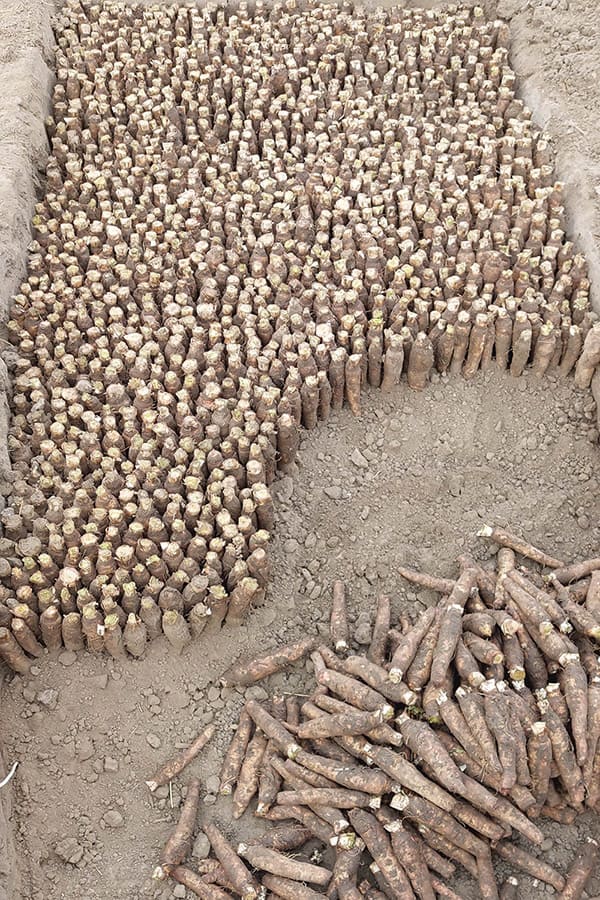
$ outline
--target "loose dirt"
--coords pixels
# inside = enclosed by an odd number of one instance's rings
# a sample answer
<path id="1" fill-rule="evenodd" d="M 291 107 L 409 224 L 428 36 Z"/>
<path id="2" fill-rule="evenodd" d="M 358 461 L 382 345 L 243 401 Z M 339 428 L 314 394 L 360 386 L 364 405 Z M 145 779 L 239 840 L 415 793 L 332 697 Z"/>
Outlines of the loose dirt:
<path id="1" fill-rule="evenodd" d="M 175 896 L 172 885 L 153 885 L 149 875 L 177 813 L 181 787 L 193 772 L 203 781 L 202 819 L 215 817 L 232 830 L 229 801 L 215 799 L 219 764 L 244 697 L 264 698 L 273 689 L 302 693 L 310 663 L 244 691 L 219 688 L 219 676 L 233 660 L 305 634 L 326 632 L 332 580 L 346 580 L 353 620 L 360 614 L 361 640 L 368 639 L 368 614 L 379 591 L 392 596 L 394 614 L 435 599 L 429 592 L 416 592 L 394 574 L 398 564 L 412 564 L 443 575 L 454 574 L 454 558 L 466 549 L 485 561 L 494 549 L 475 534 L 485 522 L 519 527 L 534 542 L 568 559 L 593 554 L 600 542 L 600 493 L 595 406 L 589 395 L 576 393 L 570 383 L 491 374 L 473 381 L 441 381 L 420 395 L 403 386 L 387 397 L 375 391 L 365 393 L 363 417 L 354 420 L 345 410 L 326 426 L 304 436 L 298 473 L 275 484 L 279 522 L 274 547 L 274 576 L 265 605 L 251 615 L 247 625 L 213 634 L 175 659 L 162 640 L 153 643 L 145 660 L 123 664 L 88 654 L 41 658 L 32 678 L 16 678 L 6 688 L 3 703 L 3 731 L 9 760 L 20 759 L 16 799 L 23 900 L 78 898 L 112 900 Z M 217 736 L 181 780 L 151 796 L 143 783 L 155 767 L 211 720 L 218 726 Z M 544 825 L 557 867 L 566 867 L 578 842 L 600 828 L 588 815 L 569 828 Z M 524 879 L 522 897 L 540 897 L 545 890 Z M 259 826 L 249 815 L 234 826 L 240 836 Z M 462 897 L 475 896 L 467 881 L 458 884 Z M 600 892 L 600 878 L 589 891 Z M 196 852 L 206 852 L 200 840 Z"/>
<path id="2" fill-rule="evenodd" d="M 473 535 L 485 521 L 518 527 L 534 541 L 568 559 L 598 551 L 599 464 L 594 406 L 590 398 L 554 381 L 513 380 L 495 375 L 470 382 L 438 383 L 420 396 L 402 388 L 388 398 L 367 392 L 363 418 L 354 421 L 346 411 L 303 439 L 299 473 L 276 484 L 278 524 L 274 548 L 274 576 L 265 605 L 241 629 L 214 634 L 176 660 L 158 640 L 143 661 L 120 664 L 93 656 L 43 658 L 30 679 L 16 679 L 3 687 L 1 723 L 7 762 L 21 760 L 12 795 L 21 884 L 5 895 L 26 900 L 117 900 L 179 896 L 171 884 L 154 886 L 149 877 L 160 847 L 177 813 L 180 783 L 151 797 L 143 782 L 157 764 L 209 720 L 219 725 L 218 736 L 189 770 L 202 776 L 205 791 L 202 815 L 230 824 L 228 804 L 214 798 L 219 762 L 244 696 L 264 697 L 262 685 L 241 692 L 219 689 L 218 676 L 233 659 L 326 627 L 331 580 L 342 576 L 347 582 L 354 617 L 382 590 L 392 595 L 395 610 L 434 599 L 425 592 L 415 593 L 395 577 L 395 565 L 410 562 L 444 575 L 452 574 L 454 557 L 466 548 L 484 560 L 492 549 Z M 599 307 L 600 164 L 597 111 L 600 94 L 600 19 L 594 0 L 489 0 L 486 10 L 512 20 L 513 59 L 522 95 L 554 142 L 559 177 L 566 181 L 571 231 L 589 257 Z M 50 83 L 50 1 L 4 0 L 0 22 L 0 75 L 4 93 L 0 115 L 0 309 L 5 310 L 22 274 L 30 219 L 46 151 L 43 124 Z M 600 834 L 599 824 L 584 816 L 574 827 L 544 826 L 555 864 L 564 870 L 585 834 Z M 0 896 L 14 869 L 0 809 Z M 307 670 L 300 668 L 271 680 L 267 687 L 302 692 Z M 5 476 L 6 401 L 0 397 L 0 475 Z M 522 898 L 553 892 L 523 878 Z M 595 876 L 587 893 L 600 895 L 600 877 Z M 466 881 L 456 887 L 462 897 L 472 896 Z M 239 831 L 257 826 L 243 819 Z M 195 853 L 207 852 L 199 841 Z"/>

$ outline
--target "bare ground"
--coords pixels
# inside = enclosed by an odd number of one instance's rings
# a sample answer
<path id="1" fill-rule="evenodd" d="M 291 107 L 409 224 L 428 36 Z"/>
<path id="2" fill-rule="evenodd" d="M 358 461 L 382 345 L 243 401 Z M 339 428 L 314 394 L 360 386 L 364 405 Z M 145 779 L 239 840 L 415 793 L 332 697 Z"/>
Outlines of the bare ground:
<path id="1" fill-rule="evenodd" d="M 215 815 L 230 828 L 228 805 L 214 802 L 214 775 L 244 695 L 218 689 L 217 677 L 235 657 L 325 627 L 332 579 L 345 577 L 356 614 L 381 590 L 391 594 L 396 608 L 432 599 L 412 592 L 394 576 L 395 565 L 410 562 L 449 575 L 455 555 L 467 547 L 483 558 L 490 550 L 473 536 L 484 520 L 517 525 L 535 541 L 569 558 L 599 550 L 599 480 L 596 417 L 591 398 L 557 382 L 496 377 L 433 385 L 423 396 L 402 389 L 388 398 L 369 392 L 361 420 L 352 420 L 347 411 L 304 438 L 299 475 L 281 480 L 276 488 L 279 521 L 274 550 L 275 575 L 265 604 L 242 629 L 216 634 L 177 660 L 157 641 L 145 661 L 117 665 L 103 658 L 41 659 L 38 675 L 4 686 L 1 720 L 7 762 L 22 761 L 13 789 L 2 790 L 2 801 L 16 831 L 21 886 L 10 883 L 16 871 L 0 809 L 0 894 L 24 900 L 114 900 L 174 896 L 172 885 L 153 886 L 148 875 L 176 813 L 179 796 L 151 798 L 142 782 L 156 764 L 213 717 L 220 731 L 194 768 L 205 784 L 204 817 Z M 559 177 L 567 182 L 571 230 L 590 259 L 599 309 L 600 161 L 597 114 L 600 97 L 600 19 L 594 0 L 487 0 L 487 11 L 512 20 L 513 58 L 524 98 L 554 142 Z M 0 310 L 5 310 L 22 274 L 28 226 L 46 149 L 42 124 L 50 81 L 49 0 L 4 0 L 0 17 L 0 74 L 4 90 L 0 118 Z M 583 818 L 571 829 L 548 824 L 548 848 L 558 868 L 565 868 L 582 836 L 599 830 L 597 822 Z M 267 685 L 302 691 L 308 673 L 300 669 Z M 538 897 L 547 891 L 524 879 L 521 897 Z M 5 429 L 6 402 L 0 400 L 0 438 Z M 600 895 L 600 878 L 595 877 L 587 893 Z M 350 461 L 357 448 L 367 465 Z M 470 897 L 468 884 L 458 885 L 460 896 Z M 6 459 L 0 450 L 0 476 Z M 257 827 L 243 820 L 239 828 Z"/>

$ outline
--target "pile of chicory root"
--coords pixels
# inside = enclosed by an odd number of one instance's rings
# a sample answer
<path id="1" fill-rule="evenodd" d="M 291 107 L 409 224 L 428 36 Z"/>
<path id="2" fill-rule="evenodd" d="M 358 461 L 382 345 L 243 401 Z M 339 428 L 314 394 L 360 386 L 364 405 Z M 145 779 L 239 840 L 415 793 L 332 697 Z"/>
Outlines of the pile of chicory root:
<path id="1" fill-rule="evenodd" d="M 540 817 L 570 824 L 584 807 L 598 808 L 600 796 L 600 558 L 569 566 L 504 530 L 486 527 L 479 533 L 499 544 L 495 573 L 463 555 L 456 581 L 401 568 L 403 578 L 443 595 L 437 604 L 392 628 L 389 598 L 378 598 L 372 639 L 365 656 L 351 652 L 343 582 L 334 583 L 330 633 L 332 648 L 307 639 L 226 671 L 224 685 L 249 685 L 312 653 L 316 686 L 310 698 L 272 696 L 270 702 L 247 701 L 222 766 L 220 794 L 232 796 L 232 816 L 239 819 L 256 797 L 254 814 L 274 824 L 265 835 L 234 847 L 214 822 L 201 823 L 215 855 L 192 869 L 184 865 L 197 829 L 200 780 L 191 779 L 179 821 L 163 849 L 156 877 L 170 876 L 206 900 L 237 896 L 250 900 L 260 895 L 305 900 L 327 893 L 331 899 L 458 897 L 449 885 L 458 865 L 474 877 L 485 900 L 520 896 L 516 876 L 497 886 L 493 856 L 553 887 L 561 898 L 580 898 L 598 859 L 598 846 L 592 839 L 583 845 L 566 876 L 513 841 L 513 836 L 541 845 Z M 147 783 L 151 791 L 176 776 L 211 738 L 211 727 Z M 516 554 L 528 563 L 519 567 Z"/>

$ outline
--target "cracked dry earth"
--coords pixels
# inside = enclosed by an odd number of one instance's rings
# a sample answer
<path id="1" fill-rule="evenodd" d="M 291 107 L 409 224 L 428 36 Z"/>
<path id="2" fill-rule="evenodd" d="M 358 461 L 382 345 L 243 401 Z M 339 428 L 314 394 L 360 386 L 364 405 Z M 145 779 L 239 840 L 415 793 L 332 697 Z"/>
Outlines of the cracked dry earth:
<path id="1" fill-rule="evenodd" d="M 281 478 L 274 486 L 278 516 L 273 578 L 265 605 L 251 614 L 246 626 L 225 629 L 174 658 L 162 639 L 154 642 L 144 660 L 121 663 L 87 654 L 42 658 L 29 679 L 15 678 L 4 692 L 3 719 L 8 758 L 22 761 L 16 786 L 17 832 L 23 900 L 130 900 L 187 896 L 178 885 L 152 883 L 150 873 L 179 809 L 179 786 L 196 773 L 203 782 L 202 818 L 222 821 L 231 832 L 229 801 L 216 798 L 218 770 L 244 697 L 264 698 L 274 690 L 303 693 L 310 663 L 246 689 L 220 689 L 218 678 L 232 660 L 308 633 L 326 632 L 332 580 L 346 580 L 357 639 L 368 642 L 372 603 L 379 591 L 391 595 L 394 614 L 433 602 L 433 594 L 415 590 L 395 576 L 396 565 L 413 563 L 429 571 L 451 575 L 455 556 L 466 549 L 485 560 L 494 550 L 474 535 L 484 522 L 518 526 L 535 542 L 569 559 L 592 554 L 600 541 L 599 469 L 594 404 L 590 394 L 575 392 L 570 382 L 511 377 L 493 373 L 470 382 L 443 379 L 419 395 L 402 386 L 387 397 L 374 390 L 365 393 L 362 418 L 354 420 L 346 410 L 303 438 L 297 475 Z M 151 796 L 143 782 L 158 764 L 212 720 L 218 727 L 217 736 L 179 781 Z M 551 850 L 556 867 L 566 868 L 579 842 L 600 830 L 593 816 L 587 815 L 568 828 L 546 821 L 544 853 Z M 248 813 L 234 826 L 239 837 L 263 827 Z M 521 897 L 540 897 L 549 890 L 524 877 Z M 473 898 L 473 884 L 466 879 L 454 885 L 462 897 Z M 201 835 L 195 845 L 195 857 L 205 856 L 209 849 Z M 600 878 L 594 878 L 587 889 L 590 896 L 600 894 Z"/>

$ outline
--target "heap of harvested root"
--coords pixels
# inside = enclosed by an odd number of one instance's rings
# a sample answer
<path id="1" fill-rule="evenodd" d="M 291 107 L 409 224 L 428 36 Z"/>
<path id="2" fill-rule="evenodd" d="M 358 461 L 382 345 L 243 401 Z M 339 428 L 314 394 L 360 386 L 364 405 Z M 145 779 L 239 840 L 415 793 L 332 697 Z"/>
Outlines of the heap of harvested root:
<path id="1" fill-rule="evenodd" d="M 345 402 L 358 414 L 363 383 L 389 390 L 405 376 L 411 389 L 424 389 L 433 371 L 471 377 L 480 369 L 573 373 L 578 387 L 588 386 L 600 357 L 600 334 L 590 309 L 586 262 L 565 235 L 561 186 L 554 181 L 548 144 L 515 94 L 504 22 L 486 22 L 480 9 L 444 11 L 366 10 L 347 2 L 301 10 L 294 0 L 281 4 L 188 5 L 140 6 L 70 0 L 57 19 L 57 64 L 46 197 L 38 204 L 27 279 L 15 300 L 8 331 L 15 346 L 13 416 L 10 447 L 14 470 L 11 501 L 2 514 L 0 620 L 30 657 L 58 646 L 140 656 L 148 640 L 163 632 L 178 650 L 208 623 L 240 622 L 250 606 L 261 601 L 269 576 L 267 547 L 274 520 L 269 486 L 277 470 L 293 467 L 300 425 L 311 429 Z"/>
<path id="2" fill-rule="evenodd" d="M 456 581 L 402 568 L 403 577 L 444 595 L 439 602 L 398 628 L 391 627 L 389 598 L 382 596 L 377 602 L 372 639 L 365 656 L 351 653 L 343 582 L 334 584 L 330 644 L 312 651 L 316 687 L 309 699 L 275 696 L 268 702 L 247 701 L 221 770 L 221 795 L 232 795 L 232 816 L 239 819 L 256 797 L 254 814 L 276 824 L 261 837 L 233 847 L 215 824 L 202 823 L 215 855 L 193 870 L 185 865 L 196 826 L 199 787 L 192 781 L 179 822 L 164 849 L 156 877 L 169 875 L 206 900 L 220 900 L 225 896 L 258 897 L 262 888 L 279 897 L 306 900 L 326 894 L 333 899 L 458 897 L 448 884 L 459 865 L 477 881 L 483 899 L 517 897 L 518 876 L 498 888 L 492 862 L 496 855 L 511 867 L 552 886 L 561 898 L 579 899 L 598 861 L 598 846 L 592 839 L 585 844 L 566 875 L 510 839 L 515 835 L 539 846 L 544 839 L 537 822 L 543 817 L 570 824 L 585 807 L 600 809 L 600 558 L 568 566 L 503 529 L 483 528 L 481 534 L 500 544 L 495 573 L 463 555 Z M 249 684 L 287 666 L 317 645 L 307 640 L 225 672 L 223 684 Z M 545 576 L 529 567 L 530 559 L 550 569 Z M 518 566 L 515 551 L 527 557 L 528 566 Z M 300 850 L 309 843 L 310 859 Z"/>

